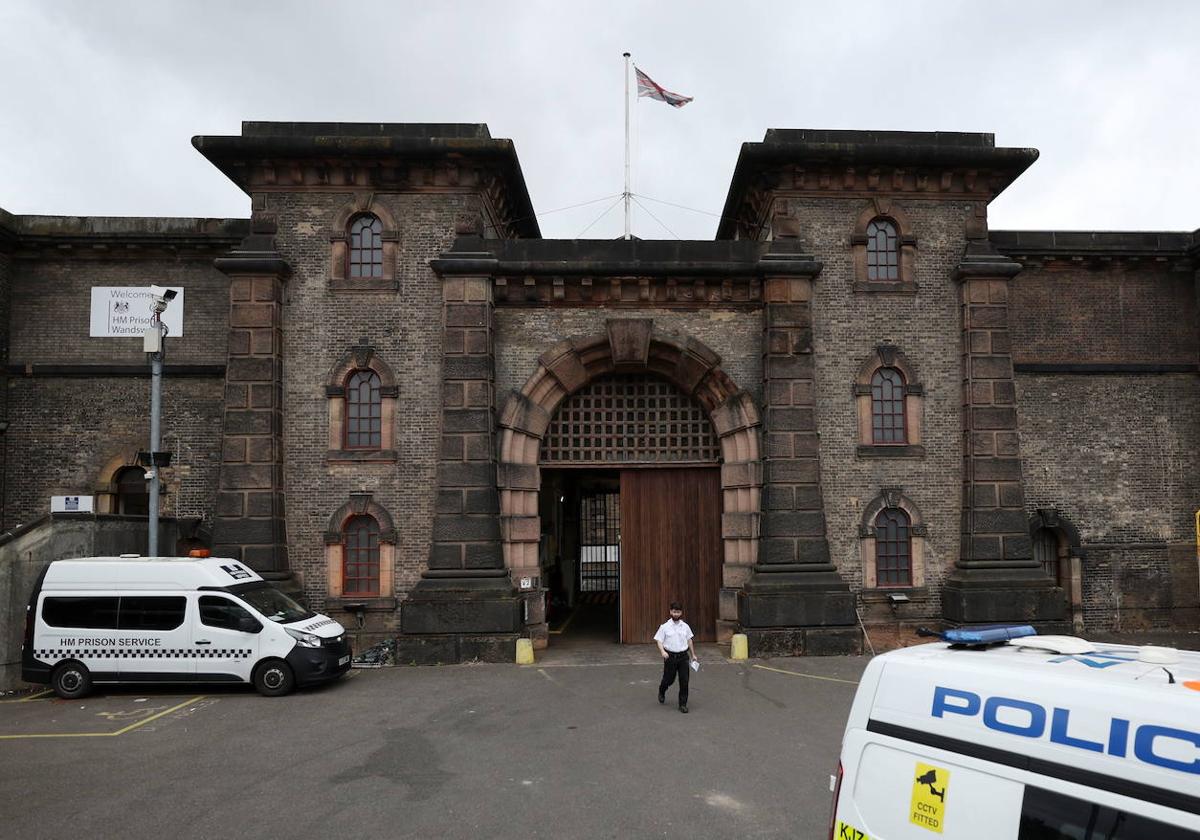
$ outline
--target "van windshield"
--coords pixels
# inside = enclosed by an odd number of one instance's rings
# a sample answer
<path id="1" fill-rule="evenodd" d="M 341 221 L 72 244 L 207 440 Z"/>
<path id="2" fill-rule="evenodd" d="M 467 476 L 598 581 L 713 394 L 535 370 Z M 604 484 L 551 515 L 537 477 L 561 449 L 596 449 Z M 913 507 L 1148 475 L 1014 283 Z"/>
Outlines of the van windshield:
<path id="1" fill-rule="evenodd" d="M 311 618 L 315 615 L 290 597 L 266 583 L 257 582 L 229 588 L 230 592 L 247 603 L 265 617 L 274 622 L 284 624 Z"/>

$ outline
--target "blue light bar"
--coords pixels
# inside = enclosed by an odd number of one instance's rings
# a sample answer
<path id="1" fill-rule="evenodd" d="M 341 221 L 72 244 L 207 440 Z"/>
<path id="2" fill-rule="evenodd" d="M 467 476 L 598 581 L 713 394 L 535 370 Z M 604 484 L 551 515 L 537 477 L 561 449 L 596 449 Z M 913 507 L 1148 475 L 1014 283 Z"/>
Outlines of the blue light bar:
<path id="1" fill-rule="evenodd" d="M 952 644 L 981 645 L 998 643 L 1013 639 L 1037 635 L 1037 631 L 1030 625 L 1000 625 L 996 626 L 945 630 L 940 635 L 943 640 Z"/>

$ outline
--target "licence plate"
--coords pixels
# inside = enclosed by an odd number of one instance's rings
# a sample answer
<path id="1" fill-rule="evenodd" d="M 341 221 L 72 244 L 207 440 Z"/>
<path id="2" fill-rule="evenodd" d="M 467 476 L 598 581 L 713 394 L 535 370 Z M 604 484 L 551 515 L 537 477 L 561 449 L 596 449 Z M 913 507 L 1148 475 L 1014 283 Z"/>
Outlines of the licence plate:
<path id="1" fill-rule="evenodd" d="M 341 657 L 338 661 L 339 666 L 347 664 L 350 660 L 350 655 Z"/>

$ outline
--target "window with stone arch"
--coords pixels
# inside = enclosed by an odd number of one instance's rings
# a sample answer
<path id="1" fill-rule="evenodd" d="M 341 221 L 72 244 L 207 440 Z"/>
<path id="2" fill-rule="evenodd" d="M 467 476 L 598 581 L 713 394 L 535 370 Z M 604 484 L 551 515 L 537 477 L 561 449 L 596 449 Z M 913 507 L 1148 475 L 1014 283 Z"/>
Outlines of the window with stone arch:
<path id="1" fill-rule="evenodd" d="M 325 543 L 327 611 L 336 610 L 346 605 L 365 604 L 368 610 L 394 610 L 395 547 L 397 536 L 391 515 L 366 492 L 350 493 L 350 499 L 331 515 L 327 526 Z"/>
<path id="2" fill-rule="evenodd" d="M 915 268 L 917 256 L 917 238 L 913 235 L 912 224 L 904 210 L 894 201 L 886 197 L 873 197 L 858 216 L 850 239 L 855 271 L 853 289 L 857 292 L 901 293 L 912 294 L 917 291 Z"/>
<path id="3" fill-rule="evenodd" d="M 867 225 L 867 280 L 872 281 L 883 281 L 890 282 L 899 280 L 899 239 L 896 225 L 889 219 L 882 217 L 876 217 Z"/>
<path id="4" fill-rule="evenodd" d="M 875 518 L 875 552 L 876 584 L 878 588 L 911 586 L 912 579 L 911 521 L 905 512 L 898 508 L 885 508 Z"/>
<path id="5" fill-rule="evenodd" d="M 396 458 L 394 446 L 394 428 L 399 389 L 393 372 L 364 337 L 358 344 L 348 349 L 331 368 L 325 384 L 329 425 L 327 461 L 395 462 Z"/>
<path id="6" fill-rule="evenodd" d="M 1032 544 L 1033 556 L 1050 578 L 1063 589 L 1068 601 L 1070 617 L 1073 629 L 1077 633 L 1084 632 L 1084 618 L 1083 595 L 1085 587 L 1085 575 L 1084 554 L 1078 529 L 1062 512 L 1053 508 L 1039 508 L 1030 518 L 1029 528 Z"/>
<path id="7" fill-rule="evenodd" d="M 352 516 L 343 526 L 342 535 L 343 560 L 342 567 L 342 594 L 347 597 L 363 596 L 368 597 L 378 596 L 380 587 L 380 527 L 374 517 L 367 515 Z"/>
<path id="8" fill-rule="evenodd" d="M 396 292 L 396 266 L 398 258 L 399 234 L 396 221 L 386 202 L 372 192 L 361 192 L 356 194 L 333 215 L 328 232 L 330 245 L 330 289 L 334 292 Z"/>
<path id="9" fill-rule="evenodd" d="M 149 514 L 149 497 L 148 484 L 145 475 L 145 469 L 137 466 L 131 466 L 120 469 L 115 475 L 113 481 L 116 490 L 115 499 L 115 514 L 145 516 Z"/>
<path id="10" fill-rule="evenodd" d="M 881 367 L 874 372 L 871 382 L 872 444 L 907 444 L 905 409 L 905 384 L 903 374 L 895 368 Z"/>
<path id="11" fill-rule="evenodd" d="M 380 449 L 382 444 L 382 401 L 380 376 L 374 371 L 369 369 L 358 369 L 351 373 L 346 384 L 345 394 L 346 410 L 345 433 L 345 449 Z"/>
<path id="12" fill-rule="evenodd" d="M 927 528 L 919 509 L 898 487 L 883 488 L 864 510 L 859 529 L 864 590 L 891 589 L 920 589 L 925 583 L 924 559 Z"/>
<path id="13" fill-rule="evenodd" d="M 923 457 L 925 452 L 922 440 L 924 389 L 918 380 L 914 366 L 896 346 L 887 343 L 879 345 L 861 364 L 853 388 L 857 405 L 858 427 L 858 457 L 866 458 Z"/>
<path id="14" fill-rule="evenodd" d="M 1042 527 L 1032 533 L 1033 556 L 1035 560 L 1039 562 L 1042 568 L 1056 583 L 1061 585 L 1062 575 L 1060 552 L 1060 542 L 1058 534 L 1050 528 Z"/>
<path id="15" fill-rule="evenodd" d="M 349 239 L 347 278 L 383 278 L 383 228 L 381 220 L 373 214 L 365 213 L 352 218 L 348 233 Z"/>

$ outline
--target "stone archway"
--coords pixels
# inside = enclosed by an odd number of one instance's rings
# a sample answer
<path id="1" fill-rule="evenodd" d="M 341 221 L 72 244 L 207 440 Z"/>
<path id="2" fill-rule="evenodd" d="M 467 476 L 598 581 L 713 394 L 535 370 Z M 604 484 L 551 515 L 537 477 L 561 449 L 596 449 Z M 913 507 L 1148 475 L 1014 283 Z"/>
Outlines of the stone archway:
<path id="1" fill-rule="evenodd" d="M 510 392 L 501 412 L 498 469 L 503 557 L 513 581 L 538 574 L 538 548 L 541 526 L 537 503 L 540 484 L 539 454 L 543 437 L 561 401 L 599 376 L 612 373 L 652 373 L 667 380 L 701 404 L 713 425 L 721 446 L 723 578 L 719 607 L 719 624 L 731 629 L 737 618 L 736 592 L 749 576 L 758 555 L 761 484 L 760 415 L 751 395 L 738 387 L 720 367 L 721 357 L 696 339 L 655 331 L 651 319 L 608 319 L 605 332 L 562 341 L 539 357 L 538 366 L 519 392 Z"/>
<path id="2" fill-rule="evenodd" d="M 1075 525 L 1057 509 L 1037 509 L 1029 519 L 1030 538 L 1036 537 L 1039 531 L 1045 530 L 1053 535 L 1058 562 L 1060 566 L 1060 577 L 1056 582 L 1063 588 L 1067 596 L 1068 617 L 1072 625 L 1072 632 L 1081 634 L 1085 631 L 1083 606 L 1085 583 L 1084 565 L 1085 553 L 1081 546 L 1081 536 Z"/>

